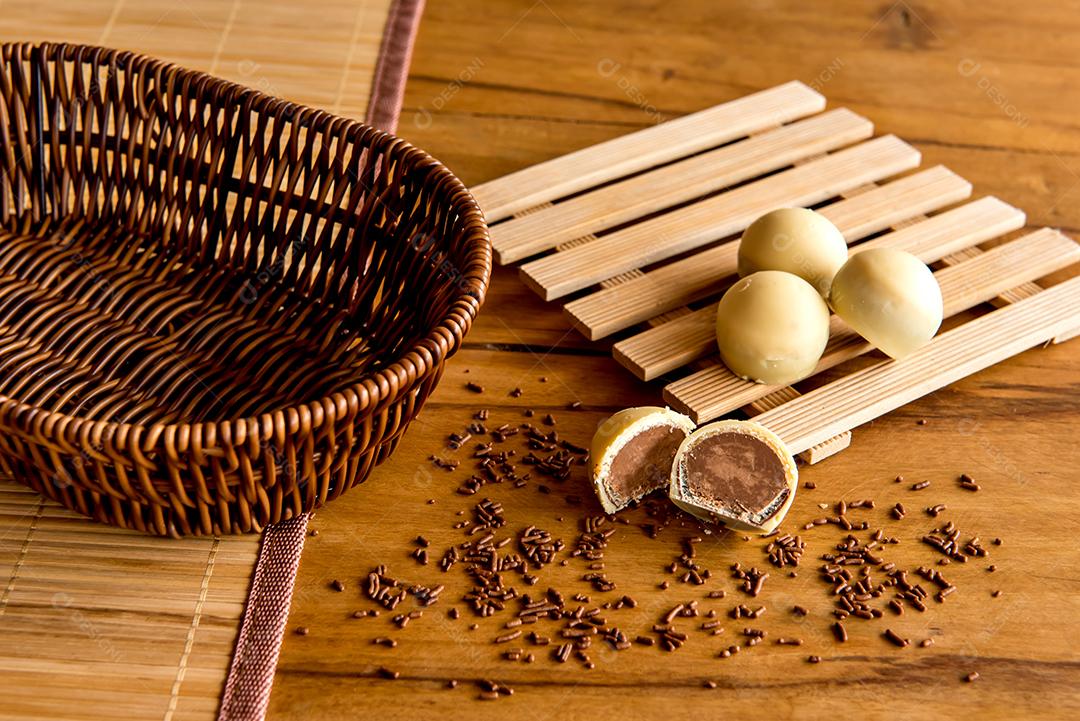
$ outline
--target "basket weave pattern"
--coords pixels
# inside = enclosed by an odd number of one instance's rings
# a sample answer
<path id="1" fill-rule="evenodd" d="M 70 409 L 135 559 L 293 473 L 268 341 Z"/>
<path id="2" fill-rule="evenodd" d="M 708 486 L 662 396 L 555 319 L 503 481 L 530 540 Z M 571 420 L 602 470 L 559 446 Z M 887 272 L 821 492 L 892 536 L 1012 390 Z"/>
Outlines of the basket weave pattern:
<path id="1" fill-rule="evenodd" d="M 0 95 L 0 470 L 70 508 L 108 524 L 167 535 L 250 532 L 317 507 L 365 479 L 372 468 L 388 456 L 435 386 L 446 358 L 458 348 L 484 298 L 491 266 L 490 245 L 480 211 L 461 182 L 432 157 L 379 130 L 136 54 L 76 45 L 4 44 Z"/>

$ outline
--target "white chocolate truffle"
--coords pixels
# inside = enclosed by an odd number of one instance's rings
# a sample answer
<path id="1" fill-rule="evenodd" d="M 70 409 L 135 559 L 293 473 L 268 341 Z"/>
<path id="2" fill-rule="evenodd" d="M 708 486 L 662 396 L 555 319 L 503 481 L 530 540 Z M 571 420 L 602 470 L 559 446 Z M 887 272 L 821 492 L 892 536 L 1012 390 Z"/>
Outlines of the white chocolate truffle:
<path id="1" fill-rule="evenodd" d="M 914 255 L 894 248 L 873 248 L 854 253 L 835 276 L 829 299 L 835 313 L 865 339 L 894 359 L 904 358 L 930 341 L 940 327 L 943 316 L 943 303 L 940 288 L 931 270 Z"/>
<path id="2" fill-rule="evenodd" d="M 822 215 L 806 208 L 782 208 L 765 214 L 752 223 L 743 234 L 738 249 L 738 274 L 744 277 L 763 270 L 784 271 L 798 276 L 810 283 L 823 297 L 827 297 L 834 275 L 849 257 L 845 238 L 832 222 Z"/>
<path id="3" fill-rule="evenodd" d="M 750 421 L 725 420 L 699 428 L 684 440 L 677 452 L 669 495 L 676 505 L 703 520 L 720 523 L 738 530 L 773 531 L 782 521 L 793 503 L 798 483 L 798 473 L 795 460 L 780 438 L 760 424 Z"/>
<path id="4" fill-rule="evenodd" d="M 695 427 L 690 418 L 666 408 L 646 406 L 619 411 L 599 424 L 590 446 L 590 467 L 594 488 L 605 512 L 614 513 L 655 490 L 669 487 L 675 453 L 684 439 Z"/>
<path id="5" fill-rule="evenodd" d="M 788 384 L 812 374 L 829 340 L 829 310 L 825 302 L 810 284 L 797 276 L 782 271 L 762 271 L 741 279 L 730 287 L 717 306 L 716 332 L 721 358 L 731 371 L 740 377 L 767 384 Z"/>

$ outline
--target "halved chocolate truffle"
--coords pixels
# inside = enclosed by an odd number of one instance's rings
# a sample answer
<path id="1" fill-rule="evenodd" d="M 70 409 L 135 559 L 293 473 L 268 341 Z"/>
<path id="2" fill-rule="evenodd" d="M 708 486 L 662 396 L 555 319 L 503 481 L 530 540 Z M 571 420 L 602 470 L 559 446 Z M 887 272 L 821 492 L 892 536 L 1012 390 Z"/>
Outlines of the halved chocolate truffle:
<path id="1" fill-rule="evenodd" d="M 655 407 L 638 407 L 617 412 L 599 425 L 592 442 L 590 457 L 593 482 L 598 497 L 606 513 L 613 513 L 657 489 L 666 488 L 670 484 L 673 464 L 677 450 L 694 428 L 694 424 L 688 417 L 665 408 Z"/>
<path id="2" fill-rule="evenodd" d="M 797 468 L 794 459 L 778 436 L 755 422 L 727 420 L 708 425 L 690 434 L 681 444 L 676 457 L 669 494 L 673 502 L 688 512 L 706 521 L 721 523 L 740 530 L 771 531 L 782 521 L 794 499 L 798 480 Z"/>

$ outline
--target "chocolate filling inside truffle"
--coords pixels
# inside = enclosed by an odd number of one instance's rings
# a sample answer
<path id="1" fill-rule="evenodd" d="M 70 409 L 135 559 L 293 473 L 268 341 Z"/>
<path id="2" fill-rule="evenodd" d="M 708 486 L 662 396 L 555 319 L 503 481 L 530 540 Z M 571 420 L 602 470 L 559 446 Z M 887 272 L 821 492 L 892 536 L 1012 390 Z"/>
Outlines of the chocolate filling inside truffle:
<path id="1" fill-rule="evenodd" d="M 790 492 L 783 463 L 769 445 L 754 436 L 731 432 L 704 436 L 687 450 L 685 457 L 686 482 L 689 491 L 700 498 L 709 500 L 717 507 L 729 510 L 734 515 L 761 523 L 780 507 Z"/>
<path id="2" fill-rule="evenodd" d="M 658 488 L 666 486 L 669 481 L 674 457 L 686 434 L 681 428 L 664 425 L 646 429 L 630 438 L 614 456 L 607 479 L 607 485 L 613 501 L 618 505 L 640 497 Z"/>

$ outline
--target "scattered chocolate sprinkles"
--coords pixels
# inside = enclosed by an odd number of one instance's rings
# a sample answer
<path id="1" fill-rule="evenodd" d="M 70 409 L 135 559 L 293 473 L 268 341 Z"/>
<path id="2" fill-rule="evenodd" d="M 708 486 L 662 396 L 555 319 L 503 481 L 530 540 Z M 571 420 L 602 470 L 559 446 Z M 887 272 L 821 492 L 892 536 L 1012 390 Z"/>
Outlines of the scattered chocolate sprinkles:
<path id="1" fill-rule="evenodd" d="M 714 603 L 727 595 L 722 588 L 681 597 L 652 612 L 644 628 L 634 628 L 641 618 L 627 611 L 649 605 L 619 591 L 615 576 L 622 565 L 604 560 L 616 528 L 653 539 L 682 530 L 676 557 L 657 571 L 660 590 L 724 582 L 705 565 L 699 544 L 717 530 L 703 525 L 657 498 L 647 498 L 634 506 L 648 517 L 576 514 L 580 520 L 576 539 L 561 526 L 549 531 L 534 525 L 517 525 L 504 508 L 505 493 L 531 487 L 551 497 L 544 503 L 565 503 L 572 509 L 587 502 L 570 484 L 587 460 L 588 449 L 559 436 L 554 415 L 545 415 L 540 426 L 517 419 L 503 424 L 480 408 L 467 426 L 449 435 L 442 455 L 428 457 L 435 466 L 459 473 L 457 493 L 464 496 L 489 495 L 452 520 L 459 541 L 434 547 L 424 535 L 414 536 L 406 552 L 420 564 L 415 573 L 457 573 L 468 580 L 467 589 L 453 600 L 479 618 L 468 630 L 488 629 L 492 656 L 506 663 L 567 663 L 575 674 L 587 671 L 609 656 L 596 657 L 597 647 L 610 654 L 650 645 L 672 654 L 688 644 L 717 644 L 706 649 L 720 659 L 775 646 L 807 647 L 821 653 L 822 638 L 773 635 L 761 625 L 766 605 L 724 607 Z M 899 541 L 871 524 L 875 500 L 864 498 L 819 504 L 821 516 L 801 523 L 815 534 L 800 536 L 778 530 L 742 539 L 758 543 L 772 567 L 785 570 L 765 588 L 770 569 L 730 564 L 731 577 L 745 598 L 763 598 L 783 586 L 785 577 L 796 577 L 810 539 L 821 559 L 819 579 L 829 591 L 831 617 L 825 622 L 816 605 L 781 604 L 808 625 L 828 623 L 837 644 L 847 642 L 849 624 L 929 611 L 957 592 L 957 586 L 943 576 L 939 566 L 989 555 L 979 538 L 964 536 L 951 521 L 926 533 L 921 540 L 941 554 L 938 562 L 904 570 L 888 560 L 888 548 Z M 360 594 L 386 611 L 391 631 L 422 621 L 423 608 L 438 601 L 443 585 L 425 586 L 394 578 L 382 564 L 360 578 Z M 471 679 L 479 688 L 477 699 L 493 701 L 513 694 L 513 689 L 488 679 Z M 563 590 L 540 585 L 556 566 L 579 568 Z M 885 507 L 880 518 L 903 519 L 908 511 L 900 502 Z M 913 644 L 888 627 L 879 633 L 900 649 Z M 392 649 L 399 643 L 384 631 L 371 637 L 372 644 Z M 817 547 L 817 536 L 834 530 L 840 540 Z M 937 518 L 948 510 L 944 503 L 925 506 L 927 515 Z M 962 473 L 958 482 L 962 489 L 979 490 L 972 477 Z M 733 554 L 736 536 L 721 529 L 718 535 Z M 351 612 L 354 619 L 380 615 L 378 609 Z M 452 606 L 444 616 L 452 621 L 461 618 L 460 606 Z M 377 676 L 398 679 L 398 673 L 380 666 Z M 723 617 L 735 618 L 740 626 L 725 631 Z M 334 579 L 329 587 L 342 593 L 346 583 Z M 931 481 L 911 484 L 912 491 L 928 488 Z M 821 663 L 821 654 L 804 656 L 808 663 Z M 928 637 L 915 645 L 924 649 L 934 642 Z M 718 688 L 717 681 L 704 679 L 704 688 Z M 468 390 L 484 393 L 484 387 L 474 382 Z M 431 559 L 439 570 L 421 568 Z M 295 634 L 306 635 L 308 627 L 296 627 Z M 514 388 L 509 396 L 521 397 L 521 388 Z M 566 408 L 582 409 L 577 401 Z"/>
<path id="2" fill-rule="evenodd" d="M 805 548 L 805 544 L 799 536 L 793 536 L 786 534 L 771 541 L 766 548 L 766 552 L 773 565 L 778 567 L 791 566 L 798 566 L 801 557 Z"/>
<path id="3" fill-rule="evenodd" d="M 982 546 L 979 537 L 973 537 L 965 543 L 960 542 L 961 531 L 950 521 L 944 526 L 933 530 L 922 538 L 923 542 L 935 548 L 945 556 L 953 561 L 964 563 L 971 557 L 984 557 L 988 555 L 988 551 Z"/>
<path id="4" fill-rule="evenodd" d="M 768 572 L 759 571 L 755 566 L 745 571 L 737 561 L 731 568 L 733 577 L 742 581 L 740 585 L 741 590 L 753 597 L 757 597 L 762 590 L 765 581 L 769 576 Z"/>

